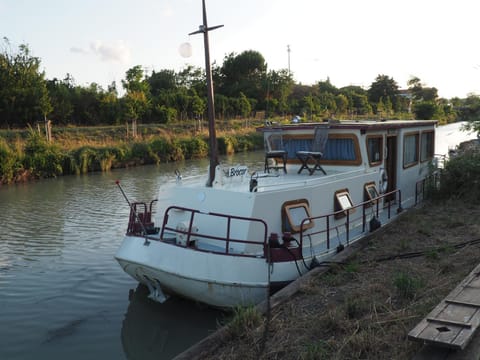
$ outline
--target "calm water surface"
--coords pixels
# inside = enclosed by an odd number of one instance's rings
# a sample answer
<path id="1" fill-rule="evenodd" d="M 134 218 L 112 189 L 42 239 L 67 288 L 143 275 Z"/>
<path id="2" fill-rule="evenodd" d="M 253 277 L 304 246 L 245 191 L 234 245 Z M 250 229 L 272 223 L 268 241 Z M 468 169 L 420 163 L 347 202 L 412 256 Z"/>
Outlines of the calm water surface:
<path id="1" fill-rule="evenodd" d="M 169 359 L 214 331 L 223 314 L 184 300 L 172 299 L 161 305 L 149 300 L 143 287 L 137 288 L 137 282 L 124 273 L 113 257 L 122 240 L 126 228 L 129 208 L 114 183 L 118 178 L 130 199 L 148 201 L 155 198 L 159 187 L 166 182 L 173 180 L 173 172 L 177 168 L 186 176 L 206 172 L 208 160 L 142 167 L 83 176 L 72 176 L 0 188 L 0 356 L 1 360 L 30 359 Z M 476 136 L 459 132 L 459 124 L 438 129 L 441 138 L 436 141 L 436 153 L 445 153 L 461 141 Z M 251 169 L 260 170 L 263 165 L 263 153 L 254 153 L 223 159 L 222 163 L 246 163 Z"/>
<path id="2" fill-rule="evenodd" d="M 208 160 L 182 163 L 140 167 L 84 176 L 71 176 L 21 185 L 0 187 L 0 359 L 157 359 L 169 359 L 214 331 L 225 314 L 184 300 L 171 299 L 164 304 L 155 303 L 148 299 L 144 287 L 137 288 L 137 282 L 124 273 L 113 257 L 121 242 L 127 225 L 129 208 L 115 184 L 118 178 L 130 199 L 149 201 L 156 197 L 159 186 L 174 179 L 174 170 L 178 167 L 184 176 L 207 172 Z M 263 159 L 260 154 L 249 154 L 225 159 L 221 162 L 234 164 L 246 162 L 260 170 Z"/>

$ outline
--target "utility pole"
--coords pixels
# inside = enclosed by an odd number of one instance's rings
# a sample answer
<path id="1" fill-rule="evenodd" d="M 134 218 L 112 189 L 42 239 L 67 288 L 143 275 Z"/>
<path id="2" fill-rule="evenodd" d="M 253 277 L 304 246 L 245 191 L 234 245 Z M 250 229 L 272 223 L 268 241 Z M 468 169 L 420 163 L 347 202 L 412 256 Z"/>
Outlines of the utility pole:
<path id="1" fill-rule="evenodd" d="M 288 61 L 288 71 L 289 75 L 291 74 L 290 69 L 290 51 L 291 53 L 290 45 L 287 45 Z"/>

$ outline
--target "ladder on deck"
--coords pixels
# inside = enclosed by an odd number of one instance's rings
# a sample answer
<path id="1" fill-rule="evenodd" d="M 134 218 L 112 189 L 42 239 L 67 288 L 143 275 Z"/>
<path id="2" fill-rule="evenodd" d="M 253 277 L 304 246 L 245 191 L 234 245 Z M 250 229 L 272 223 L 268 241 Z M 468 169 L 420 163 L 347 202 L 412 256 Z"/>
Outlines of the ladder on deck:
<path id="1" fill-rule="evenodd" d="M 427 343 L 440 345 L 455 349 L 464 349 L 473 336 L 477 328 L 480 324 L 480 263 L 447 297 L 443 300 L 413 329 L 408 334 L 409 339 L 423 341 Z"/>

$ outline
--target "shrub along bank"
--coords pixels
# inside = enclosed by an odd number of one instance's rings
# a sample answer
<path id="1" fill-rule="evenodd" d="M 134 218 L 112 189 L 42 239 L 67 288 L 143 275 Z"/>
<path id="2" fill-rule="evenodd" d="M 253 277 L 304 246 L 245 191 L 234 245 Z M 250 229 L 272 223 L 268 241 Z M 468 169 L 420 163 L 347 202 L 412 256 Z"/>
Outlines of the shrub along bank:
<path id="1" fill-rule="evenodd" d="M 25 141 L 10 141 L 0 136 L 0 184 L 6 184 L 27 181 L 33 179 L 56 177 L 61 175 L 80 174 L 97 171 L 108 171 L 113 168 L 118 168 L 148 164 L 155 164 L 190 159 L 204 158 L 208 156 L 208 137 L 204 135 L 197 136 L 193 135 L 177 137 L 173 136 L 153 136 L 143 140 L 113 142 L 107 145 L 79 145 L 72 147 L 67 147 L 54 143 L 47 142 L 45 138 L 33 129 L 29 129 Z M 263 138 L 253 130 L 246 132 L 231 134 L 221 135 L 217 137 L 219 154 L 229 154 L 244 151 L 251 151 L 259 149 L 263 146 Z"/>

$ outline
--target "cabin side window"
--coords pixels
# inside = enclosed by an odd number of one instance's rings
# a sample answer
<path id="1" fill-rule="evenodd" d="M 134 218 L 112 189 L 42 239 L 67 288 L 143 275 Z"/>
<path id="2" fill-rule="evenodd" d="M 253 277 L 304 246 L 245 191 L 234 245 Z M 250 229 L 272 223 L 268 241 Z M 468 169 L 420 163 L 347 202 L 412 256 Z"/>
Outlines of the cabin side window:
<path id="1" fill-rule="evenodd" d="M 379 195 L 375 182 L 369 182 L 364 185 L 364 197 L 365 207 L 368 207 L 373 205 L 377 203 Z"/>
<path id="2" fill-rule="evenodd" d="M 310 220 L 311 214 L 308 200 L 304 199 L 294 200 L 285 202 L 282 206 L 282 231 L 286 232 L 297 233 L 310 228 L 314 226 L 314 222 Z"/>
<path id="3" fill-rule="evenodd" d="M 383 160 L 383 136 L 381 135 L 370 135 L 372 136 L 367 136 L 367 150 L 369 162 L 370 166 L 376 166 L 381 164 Z"/>
<path id="4" fill-rule="evenodd" d="M 356 136 L 352 134 L 329 134 L 328 140 L 326 144 L 325 152 L 321 162 L 328 165 L 338 164 L 345 165 L 360 165 L 362 162 L 358 140 Z"/>
<path id="5" fill-rule="evenodd" d="M 356 212 L 348 189 L 342 189 L 336 191 L 334 195 L 334 204 L 335 218 L 338 219 L 343 217 L 347 215 L 347 213 L 351 213 Z"/>
<path id="6" fill-rule="evenodd" d="M 420 160 L 422 162 L 433 159 L 434 154 L 434 132 L 432 131 L 426 131 L 421 133 L 421 139 Z"/>
<path id="7" fill-rule="evenodd" d="M 408 133 L 404 135 L 403 158 L 403 167 L 406 168 L 413 166 L 417 164 L 419 159 L 418 153 L 419 153 L 419 133 Z"/>

